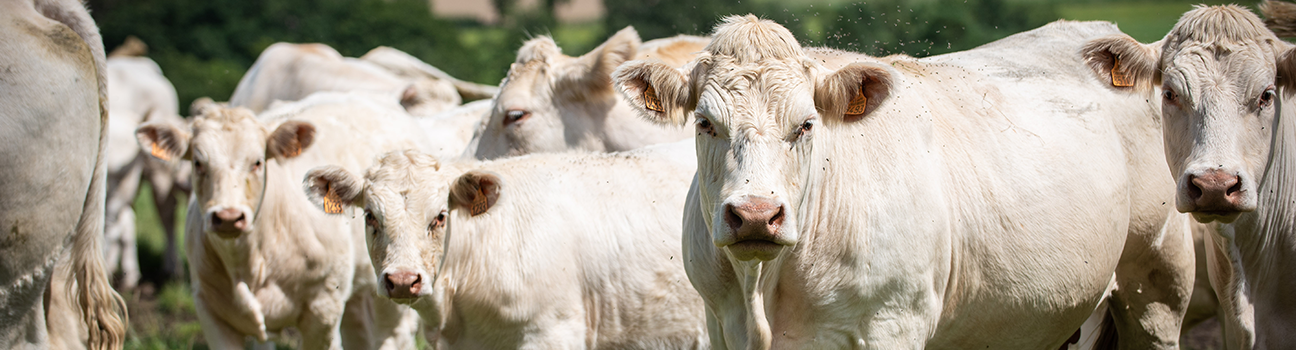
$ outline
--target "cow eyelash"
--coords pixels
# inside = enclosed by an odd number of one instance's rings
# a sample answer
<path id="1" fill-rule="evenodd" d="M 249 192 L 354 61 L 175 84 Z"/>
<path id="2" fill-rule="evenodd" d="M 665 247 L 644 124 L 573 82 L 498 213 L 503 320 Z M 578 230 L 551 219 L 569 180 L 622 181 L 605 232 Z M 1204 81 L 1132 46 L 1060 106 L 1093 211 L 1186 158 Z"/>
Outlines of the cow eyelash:
<path id="1" fill-rule="evenodd" d="M 1176 93 L 1171 89 L 1165 89 L 1162 94 L 1164 99 L 1168 102 L 1176 102 L 1178 97 L 1177 93 Z"/>
<path id="2" fill-rule="evenodd" d="M 699 134 L 705 133 L 713 137 L 717 135 L 714 129 L 714 125 L 707 118 L 699 116 L 697 120 L 696 124 Z"/>

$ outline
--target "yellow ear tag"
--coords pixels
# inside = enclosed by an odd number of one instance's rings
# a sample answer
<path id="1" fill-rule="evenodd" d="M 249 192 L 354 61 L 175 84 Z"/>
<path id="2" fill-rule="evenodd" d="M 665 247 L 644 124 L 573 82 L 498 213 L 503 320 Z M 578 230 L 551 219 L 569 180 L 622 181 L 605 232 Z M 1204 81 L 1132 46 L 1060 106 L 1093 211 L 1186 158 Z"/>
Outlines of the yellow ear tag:
<path id="1" fill-rule="evenodd" d="M 1134 85 L 1134 79 L 1126 72 L 1121 68 L 1119 57 L 1116 57 L 1111 71 L 1112 81 L 1112 85 L 1118 87 L 1130 87 Z"/>
<path id="2" fill-rule="evenodd" d="M 343 204 L 338 194 L 330 188 L 323 199 L 322 208 L 326 213 L 333 214 L 339 214 L 343 213 Z"/>
<path id="3" fill-rule="evenodd" d="M 488 205 L 486 196 L 481 188 L 479 187 L 470 209 L 473 216 L 481 215 L 487 211 Z"/>
<path id="4" fill-rule="evenodd" d="M 664 109 L 659 98 L 656 93 L 655 89 L 650 85 L 646 85 L 646 88 L 643 94 L 643 98 L 645 105 L 646 109 L 658 112 L 663 112 L 664 114 Z"/>
<path id="5" fill-rule="evenodd" d="M 864 93 L 863 85 L 861 85 L 855 97 L 851 100 L 845 113 L 847 116 L 858 116 L 864 114 L 867 108 L 868 100 Z"/>
<path id="6" fill-rule="evenodd" d="M 172 159 L 167 152 L 157 145 L 156 141 L 150 145 L 151 147 L 150 153 L 155 157 L 160 159 L 164 161 L 169 161 Z"/>

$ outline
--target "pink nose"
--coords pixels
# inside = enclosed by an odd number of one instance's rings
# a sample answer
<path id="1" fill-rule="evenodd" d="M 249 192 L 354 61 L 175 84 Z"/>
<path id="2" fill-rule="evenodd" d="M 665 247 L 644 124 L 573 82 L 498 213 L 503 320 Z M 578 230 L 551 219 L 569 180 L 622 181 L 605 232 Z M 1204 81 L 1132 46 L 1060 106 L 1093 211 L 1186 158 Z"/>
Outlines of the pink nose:
<path id="1" fill-rule="evenodd" d="M 784 207 L 772 199 L 761 197 L 748 197 L 744 201 L 725 205 L 725 220 L 729 227 L 734 233 L 737 241 L 756 240 L 774 241 L 776 236 L 784 221 Z"/>
<path id="2" fill-rule="evenodd" d="M 1189 182 L 1187 186 L 1188 195 L 1194 206 L 1193 212 L 1234 212 L 1241 211 L 1242 194 L 1240 180 L 1238 176 L 1227 173 L 1220 169 L 1209 169 L 1198 175 L 1189 175 Z"/>
<path id="3" fill-rule="evenodd" d="M 385 275 L 384 285 L 390 298 L 402 299 L 411 298 L 416 298 L 421 289 L 421 278 L 419 274 L 411 272 L 398 272 Z"/>
<path id="4" fill-rule="evenodd" d="M 210 219 L 212 226 L 215 231 L 229 233 L 244 231 L 247 227 L 247 222 L 245 214 L 241 210 L 229 208 L 230 209 L 224 209 L 212 214 Z"/>

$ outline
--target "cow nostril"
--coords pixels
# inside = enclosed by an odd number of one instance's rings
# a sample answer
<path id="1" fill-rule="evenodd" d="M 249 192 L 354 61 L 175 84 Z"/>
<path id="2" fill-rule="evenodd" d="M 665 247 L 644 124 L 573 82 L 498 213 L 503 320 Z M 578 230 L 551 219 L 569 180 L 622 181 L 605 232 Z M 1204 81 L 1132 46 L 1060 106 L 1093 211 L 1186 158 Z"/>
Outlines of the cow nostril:
<path id="1" fill-rule="evenodd" d="M 389 293 L 393 290 L 395 289 L 395 285 L 393 281 L 392 280 L 392 276 L 390 275 L 385 275 L 384 282 L 384 286 Z"/>
<path id="2" fill-rule="evenodd" d="M 1194 201 L 1202 197 L 1202 190 L 1197 184 L 1197 178 L 1190 176 L 1187 185 L 1187 193 L 1190 199 Z"/>
<path id="3" fill-rule="evenodd" d="M 768 224 L 771 228 L 775 231 L 781 226 L 784 218 L 784 211 L 782 206 L 779 206 L 776 213 L 769 219 Z"/>
<path id="4" fill-rule="evenodd" d="M 1226 192 L 1226 196 L 1233 196 L 1236 194 L 1240 193 L 1241 187 L 1241 182 L 1239 177 L 1232 186 L 1228 188 Z"/>
<path id="5" fill-rule="evenodd" d="M 223 221 L 219 216 L 217 213 L 212 213 L 210 219 L 213 225 L 218 226 L 220 226 L 223 222 Z"/>
<path id="6" fill-rule="evenodd" d="M 729 226 L 731 230 L 737 230 L 742 227 L 743 221 L 742 217 L 737 214 L 733 205 L 727 204 L 725 206 L 725 221 Z"/>

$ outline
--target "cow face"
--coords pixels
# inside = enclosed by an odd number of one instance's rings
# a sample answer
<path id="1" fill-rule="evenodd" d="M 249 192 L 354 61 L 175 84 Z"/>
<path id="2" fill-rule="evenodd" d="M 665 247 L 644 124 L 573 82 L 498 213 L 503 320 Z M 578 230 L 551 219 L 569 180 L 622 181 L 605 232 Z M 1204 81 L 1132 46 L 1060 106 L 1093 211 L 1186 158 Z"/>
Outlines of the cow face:
<path id="1" fill-rule="evenodd" d="M 381 286 L 379 294 L 403 304 L 415 303 L 431 293 L 432 282 L 442 258 L 446 228 L 448 187 L 456 171 L 441 166 L 433 156 L 410 150 L 385 154 L 363 179 L 339 167 L 329 166 L 311 170 L 304 181 L 309 199 L 327 212 L 339 214 L 348 206 L 364 208 L 367 248 Z"/>
<path id="2" fill-rule="evenodd" d="M 182 130 L 173 124 L 159 123 L 147 123 L 138 128 L 136 135 L 142 147 L 156 157 L 165 160 L 181 158 L 192 162 L 191 195 L 197 199 L 198 210 L 202 215 L 204 232 L 226 239 L 233 239 L 251 231 L 265 190 L 267 160 L 282 161 L 300 154 L 313 141 L 315 128 L 309 122 L 286 121 L 271 132 L 255 118 L 249 110 L 241 108 L 230 109 L 217 107 L 205 111 L 203 115 L 195 118 L 189 131 Z"/>
<path id="3" fill-rule="evenodd" d="M 788 31 L 775 23 L 748 16 L 727 18 L 688 75 L 659 62 L 634 61 L 622 66 L 614 76 L 624 95 L 645 117 L 665 123 L 686 123 L 686 115 L 693 114 L 698 161 L 698 185 L 704 218 L 710 229 L 714 244 L 736 260 L 770 260 L 798 242 L 801 207 L 817 169 L 815 151 L 828 127 L 855 120 L 881 103 L 886 97 L 890 77 L 883 68 L 855 63 L 833 73 L 808 58 Z M 854 117 L 844 117 L 848 104 L 854 104 Z"/>
<path id="4" fill-rule="evenodd" d="M 581 57 L 564 56 L 550 37 L 541 37 L 529 41 L 519 50 L 518 59 L 510 68 L 507 78 L 502 82 L 479 142 L 476 156 L 479 160 L 541 152 L 556 152 L 575 148 L 591 150 L 604 150 L 605 146 L 598 133 L 608 114 L 618 102 L 610 80 L 611 71 L 633 56 L 641 41 L 633 28 L 627 27 L 614 35 L 603 44 Z"/>
<path id="5" fill-rule="evenodd" d="M 1231 222 L 1244 212 L 1254 211 L 1257 206 L 1257 192 L 1270 156 L 1275 118 L 1281 98 L 1278 88 L 1285 83 L 1278 78 L 1295 72 L 1287 51 L 1290 46 L 1280 41 L 1248 10 L 1235 6 L 1198 7 L 1186 14 L 1159 45 L 1141 45 L 1127 36 L 1103 38 L 1089 44 L 1085 50 L 1086 58 L 1101 77 L 1125 75 L 1131 81 L 1130 89 L 1159 86 L 1167 162 L 1177 181 L 1176 208 L 1181 212 L 1191 213 L 1198 222 Z"/>

